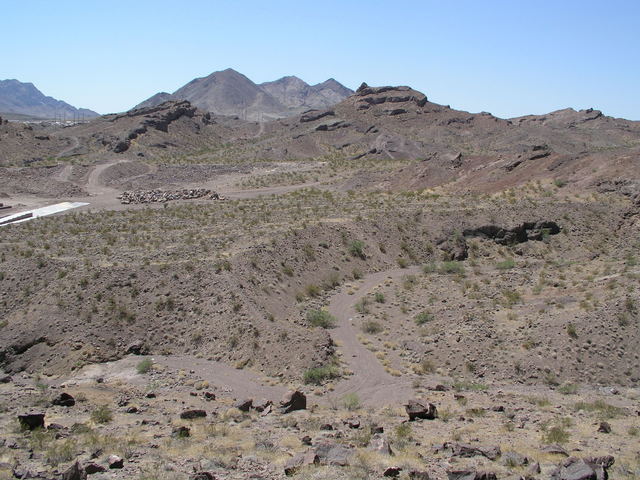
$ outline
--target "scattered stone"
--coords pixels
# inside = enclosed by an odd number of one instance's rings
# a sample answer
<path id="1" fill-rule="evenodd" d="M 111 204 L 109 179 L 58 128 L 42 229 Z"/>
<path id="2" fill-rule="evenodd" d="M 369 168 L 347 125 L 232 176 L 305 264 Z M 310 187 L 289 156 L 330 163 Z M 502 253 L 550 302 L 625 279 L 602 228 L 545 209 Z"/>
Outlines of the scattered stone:
<path id="1" fill-rule="evenodd" d="M 93 462 L 89 463 L 84 466 L 85 474 L 90 475 L 97 473 L 101 473 L 106 471 L 106 468 L 103 466 Z"/>
<path id="2" fill-rule="evenodd" d="M 477 456 L 483 456 L 491 460 L 496 460 L 501 454 L 500 446 L 474 446 L 469 444 L 452 442 L 444 442 L 446 443 L 434 447 L 434 452 L 449 452 L 451 456 L 463 457 L 467 458 Z"/>
<path id="3" fill-rule="evenodd" d="M 315 452 L 319 459 L 319 463 L 323 465 L 345 466 L 349 465 L 354 450 L 343 445 L 331 443 L 322 443 L 315 448 Z"/>
<path id="4" fill-rule="evenodd" d="M 521 466 L 528 465 L 529 459 L 525 456 L 517 452 L 513 451 L 507 451 L 502 456 L 502 461 L 504 465 L 511 467 Z"/>
<path id="5" fill-rule="evenodd" d="M 410 422 L 416 419 L 433 419 L 437 418 L 437 409 L 435 405 L 431 403 L 424 404 L 416 400 L 411 400 L 405 405 L 405 409 L 409 417 Z"/>
<path id="6" fill-rule="evenodd" d="M 550 444 L 552 445 L 543 446 L 545 447 L 541 448 L 541 452 L 545 453 L 561 455 L 568 457 L 569 453 L 561 446 L 557 444 Z"/>
<path id="7" fill-rule="evenodd" d="M 254 402 L 252 408 L 258 412 L 262 412 L 271 407 L 272 403 L 270 400 L 263 399 L 258 401 Z"/>
<path id="8" fill-rule="evenodd" d="M 356 429 L 360 428 L 361 424 L 359 419 L 354 418 L 350 418 L 343 421 L 343 424 L 348 426 L 348 427 L 352 429 Z"/>
<path id="9" fill-rule="evenodd" d="M 330 431 L 334 430 L 334 427 L 330 424 L 329 423 L 321 425 L 319 429 L 323 431 Z"/>
<path id="10" fill-rule="evenodd" d="M 124 467 L 124 460 L 120 457 L 116 455 L 110 455 L 107 459 L 107 464 L 108 462 L 109 469 L 120 469 Z"/>
<path id="11" fill-rule="evenodd" d="M 380 454 L 387 455 L 394 455 L 389 443 L 385 437 L 381 434 L 374 434 L 371 439 L 369 443 L 369 449 Z"/>
<path id="12" fill-rule="evenodd" d="M 541 467 L 539 463 L 537 462 L 533 463 L 532 463 L 527 470 L 527 473 L 534 474 L 532 475 L 540 474 L 541 472 Z"/>
<path id="13" fill-rule="evenodd" d="M 424 471 L 411 470 L 408 475 L 410 480 L 431 480 L 430 476 L 429 476 L 428 472 Z"/>
<path id="14" fill-rule="evenodd" d="M 294 474 L 301 468 L 308 465 L 318 464 L 320 460 L 317 454 L 313 451 L 309 451 L 307 452 L 298 454 L 293 457 L 287 461 L 285 465 L 284 470 L 285 475 L 289 476 Z"/>
<path id="15" fill-rule="evenodd" d="M 389 467 L 384 470 L 383 475 L 385 477 L 392 477 L 394 478 L 399 476 L 403 468 L 399 467 Z"/>
<path id="16" fill-rule="evenodd" d="M 200 471 L 202 472 L 197 472 L 193 474 L 190 476 L 190 480 L 216 480 L 215 476 L 209 472 L 205 471 Z"/>
<path id="17" fill-rule="evenodd" d="M 142 340 L 137 340 L 129 345 L 127 348 L 126 352 L 129 354 L 140 355 L 145 355 L 148 353 L 148 349 Z"/>
<path id="18" fill-rule="evenodd" d="M 12 377 L 10 375 L 0 376 L 0 383 L 4 384 L 9 383 L 12 381 Z"/>
<path id="19" fill-rule="evenodd" d="M 64 472 L 62 476 L 62 480 L 86 480 L 87 474 L 85 470 L 81 468 L 79 463 L 80 462 L 76 461 Z"/>
<path id="20" fill-rule="evenodd" d="M 65 392 L 63 392 L 58 395 L 52 399 L 51 404 L 54 405 L 67 407 L 71 407 L 75 405 L 75 400 L 73 396 Z"/>
<path id="21" fill-rule="evenodd" d="M 40 413 L 32 413 L 28 414 L 18 415 L 18 419 L 20 424 L 23 429 L 34 430 L 38 428 L 44 428 L 45 424 L 44 419 L 46 414 Z"/>
<path id="22" fill-rule="evenodd" d="M 185 438 L 190 437 L 190 428 L 185 426 L 180 426 L 175 428 L 174 428 L 172 432 L 172 437 L 177 438 Z"/>
<path id="23" fill-rule="evenodd" d="M 253 405 L 253 399 L 249 398 L 247 399 L 236 401 L 233 405 L 233 407 L 243 412 L 249 412 Z"/>
<path id="24" fill-rule="evenodd" d="M 600 423 L 597 431 L 600 433 L 604 433 L 606 434 L 611 433 L 612 430 L 610 425 L 608 422 L 604 421 L 600 422 Z"/>
<path id="25" fill-rule="evenodd" d="M 207 416 L 207 414 L 205 410 L 197 409 L 193 409 L 191 410 L 186 410 L 181 413 L 180 416 L 181 419 L 185 419 L 189 420 L 198 418 L 202 418 Z"/>
<path id="26" fill-rule="evenodd" d="M 301 438 L 301 443 L 304 445 L 311 446 L 312 444 L 312 439 L 310 436 L 306 435 Z"/>
<path id="27" fill-rule="evenodd" d="M 448 480 L 497 480 L 495 473 L 465 469 L 460 470 L 447 470 Z"/>
<path id="28" fill-rule="evenodd" d="M 280 409 L 281 413 L 285 414 L 297 410 L 302 410 L 306 409 L 306 402 L 307 402 L 305 394 L 301 392 L 296 390 L 297 391 L 290 391 L 285 394 L 280 402 Z"/>
<path id="29" fill-rule="evenodd" d="M 215 393 L 211 392 L 204 392 L 204 397 L 207 401 L 211 401 L 216 399 L 216 397 Z"/>
<path id="30" fill-rule="evenodd" d="M 122 204 L 137 204 L 160 203 L 177 200 L 185 200 L 203 198 L 214 200 L 223 200 L 224 198 L 217 193 L 209 189 L 187 189 L 171 191 L 155 190 L 126 191 L 117 197 Z"/>

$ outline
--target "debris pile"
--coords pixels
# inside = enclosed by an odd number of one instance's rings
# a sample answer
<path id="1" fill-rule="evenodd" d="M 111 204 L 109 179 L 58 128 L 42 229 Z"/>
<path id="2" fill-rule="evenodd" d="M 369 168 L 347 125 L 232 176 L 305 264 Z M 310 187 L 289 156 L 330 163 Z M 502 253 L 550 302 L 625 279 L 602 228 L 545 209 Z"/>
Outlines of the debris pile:
<path id="1" fill-rule="evenodd" d="M 224 198 L 214 191 L 207 189 L 184 189 L 182 190 L 169 191 L 155 190 L 126 191 L 117 197 L 124 204 L 134 204 L 161 203 L 173 200 L 177 200 L 196 199 L 201 198 L 217 200 L 223 200 Z"/>

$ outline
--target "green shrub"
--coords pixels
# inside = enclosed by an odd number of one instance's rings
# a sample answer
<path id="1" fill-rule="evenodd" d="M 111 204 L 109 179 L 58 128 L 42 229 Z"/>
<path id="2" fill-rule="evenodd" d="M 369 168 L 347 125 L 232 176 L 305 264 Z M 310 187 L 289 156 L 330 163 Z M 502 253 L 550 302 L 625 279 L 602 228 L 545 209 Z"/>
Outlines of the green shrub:
<path id="1" fill-rule="evenodd" d="M 433 314 L 427 311 L 422 311 L 424 312 L 421 312 L 415 316 L 414 320 L 417 325 L 422 325 L 433 320 L 434 319 Z"/>
<path id="2" fill-rule="evenodd" d="M 92 411 L 90 417 L 93 422 L 97 423 L 104 424 L 108 423 L 112 421 L 113 417 L 112 413 L 110 409 L 107 405 L 103 405 L 98 407 Z"/>
<path id="3" fill-rule="evenodd" d="M 349 393 L 344 395 L 342 399 L 342 403 L 345 409 L 352 411 L 357 410 L 360 406 L 360 401 L 358 395 L 355 393 Z"/>
<path id="4" fill-rule="evenodd" d="M 497 269 L 503 270 L 507 270 L 511 269 L 515 267 L 515 261 L 510 258 L 498 263 L 496 266 Z"/>
<path id="5" fill-rule="evenodd" d="M 385 303 L 385 298 L 384 294 L 380 292 L 376 292 L 374 296 L 374 299 L 376 303 L 381 303 L 381 304 Z"/>
<path id="6" fill-rule="evenodd" d="M 326 310 L 314 310 L 307 311 L 306 319 L 312 326 L 317 327 L 326 328 L 330 328 L 334 327 L 338 320 Z"/>
<path id="7" fill-rule="evenodd" d="M 566 327 L 567 334 L 572 338 L 574 339 L 578 338 L 578 334 L 577 333 L 576 328 L 572 323 L 568 323 Z"/>
<path id="8" fill-rule="evenodd" d="M 445 261 L 440 265 L 439 272 L 445 274 L 464 274 L 464 267 L 462 263 L 458 261 Z"/>
<path id="9" fill-rule="evenodd" d="M 136 369 L 139 374 L 143 374 L 148 373 L 151 369 L 153 365 L 152 359 L 146 358 L 142 360 L 137 364 Z"/>
<path id="10" fill-rule="evenodd" d="M 383 329 L 380 323 L 372 320 L 369 320 L 362 323 L 362 331 L 365 333 L 372 334 L 376 334 L 382 332 Z"/>
<path id="11" fill-rule="evenodd" d="M 556 443 L 561 444 L 568 442 L 570 435 L 563 427 L 559 425 L 555 425 L 547 430 L 543 436 L 543 441 L 548 444 Z"/>
<path id="12" fill-rule="evenodd" d="M 327 365 L 319 367 L 315 367 L 308 370 L 303 374 L 303 379 L 305 384 L 312 384 L 319 385 L 323 383 L 324 381 L 339 377 L 339 371 L 336 366 L 330 365 Z"/>
<path id="13" fill-rule="evenodd" d="M 364 252 L 365 245 L 363 241 L 357 240 L 353 240 L 349 246 L 349 252 L 352 256 L 363 259 L 363 260 L 367 258 Z"/>
<path id="14" fill-rule="evenodd" d="M 576 394 L 578 390 L 578 386 L 572 383 L 566 383 L 558 388 L 557 391 L 562 394 L 567 395 Z"/>

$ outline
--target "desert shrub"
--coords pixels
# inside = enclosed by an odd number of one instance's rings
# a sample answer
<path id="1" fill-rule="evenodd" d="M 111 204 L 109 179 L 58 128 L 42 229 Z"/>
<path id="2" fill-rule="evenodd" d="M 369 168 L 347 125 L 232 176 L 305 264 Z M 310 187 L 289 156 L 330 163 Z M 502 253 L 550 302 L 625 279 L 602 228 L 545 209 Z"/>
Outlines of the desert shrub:
<path id="1" fill-rule="evenodd" d="M 368 307 L 369 301 L 367 297 L 363 297 L 361 300 L 354 305 L 354 308 L 358 313 L 365 314 L 369 313 L 369 309 Z"/>
<path id="2" fill-rule="evenodd" d="M 561 393 L 565 395 L 577 394 L 578 389 L 577 385 L 576 385 L 572 383 L 564 383 L 566 384 L 560 386 L 557 390 Z"/>
<path id="3" fill-rule="evenodd" d="M 361 271 L 357 269 L 353 269 L 352 274 L 353 279 L 356 280 L 360 279 L 364 276 L 363 275 Z"/>
<path id="4" fill-rule="evenodd" d="M 136 369 L 139 374 L 143 374 L 148 373 L 151 369 L 153 365 L 152 359 L 146 358 L 142 360 L 137 364 Z"/>
<path id="5" fill-rule="evenodd" d="M 349 393 L 344 395 L 342 399 L 342 403 L 345 409 L 352 411 L 357 410 L 360 406 L 360 399 L 356 393 Z"/>
<path id="6" fill-rule="evenodd" d="M 424 312 L 421 312 L 415 316 L 414 320 L 417 325 L 422 325 L 433 320 L 434 319 L 433 314 L 427 311 L 422 311 Z"/>
<path id="7" fill-rule="evenodd" d="M 576 329 L 576 328 L 572 323 L 568 323 L 566 327 L 567 334 L 572 338 L 575 339 L 579 336 L 578 335 Z"/>
<path id="8" fill-rule="evenodd" d="M 397 259 L 397 263 L 400 268 L 407 268 L 408 264 L 408 262 L 405 258 L 401 257 L 398 257 Z"/>
<path id="9" fill-rule="evenodd" d="M 312 326 L 317 327 L 326 328 L 330 328 L 334 327 L 338 320 L 326 310 L 314 310 L 307 311 L 306 319 Z"/>
<path id="10" fill-rule="evenodd" d="M 349 252 L 352 256 L 363 259 L 363 260 L 367 258 L 364 252 L 365 245 L 363 241 L 357 240 L 355 240 L 350 243 L 349 248 Z"/>
<path id="11" fill-rule="evenodd" d="M 597 400 L 593 402 L 583 402 L 585 401 L 577 402 L 574 406 L 575 411 L 583 410 L 589 412 L 596 413 L 600 417 L 606 419 L 613 418 L 622 414 L 623 410 L 620 408 L 613 405 L 609 404 L 602 400 Z"/>
<path id="12" fill-rule="evenodd" d="M 376 303 L 381 303 L 381 304 L 385 303 L 385 298 L 384 294 L 380 292 L 376 292 L 374 295 L 374 299 Z"/>
<path id="13" fill-rule="evenodd" d="M 107 405 L 101 405 L 92 411 L 90 417 L 93 422 L 103 424 L 108 423 L 112 421 L 113 417 L 112 413 L 110 409 Z"/>
<path id="14" fill-rule="evenodd" d="M 310 284 L 305 287 L 306 294 L 310 297 L 316 297 L 320 295 L 321 291 L 320 287 L 314 284 Z"/>
<path id="15" fill-rule="evenodd" d="M 464 274 L 464 267 L 462 262 L 457 261 L 445 261 L 440 265 L 439 272 L 445 274 Z"/>
<path id="16" fill-rule="evenodd" d="M 521 295 L 518 291 L 514 290 L 505 290 L 501 293 L 503 293 L 504 299 L 504 304 L 509 307 L 510 307 L 522 301 L 522 299 Z"/>
<path id="17" fill-rule="evenodd" d="M 543 438 L 543 442 L 550 444 L 556 443 L 561 444 L 568 442 L 570 435 L 568 431 L 564 429 L 561 425 L 555 425 L 550 428 L 544 433 Z"/>
<path id="18" fill-rule="evenodd" d="M 510 258 L 496 264 L 496 268 L 502 270 L 506 270 L 511 269 L 515 267 L 515 261 Z"/>
<path id="19" fill-rule="evenodd" d="M 425 358 L 421 361 L 420 365 L 421 371 L 426 374 L 435 372 L 436 368 L 432 361 L 426 358 Z"/>
<path id="20" fill-rule="evenodd" d="M 304 372 L 303 377 L 304 383 L 309 384 L 313 384 L 320 385 L 325 381 L 331 379 L 339 377 L 339 370 L 333 365 L 323 365 L 325 366 L 315 367 L 310 369 Z"/>
<path id="21" fill-rule="evenodd" d="M 362 323 L 362 330 L 364 333 L 373 334 L 380 333 L 383 329 L 380 323 L 372 320 L 369 320 Z"/>

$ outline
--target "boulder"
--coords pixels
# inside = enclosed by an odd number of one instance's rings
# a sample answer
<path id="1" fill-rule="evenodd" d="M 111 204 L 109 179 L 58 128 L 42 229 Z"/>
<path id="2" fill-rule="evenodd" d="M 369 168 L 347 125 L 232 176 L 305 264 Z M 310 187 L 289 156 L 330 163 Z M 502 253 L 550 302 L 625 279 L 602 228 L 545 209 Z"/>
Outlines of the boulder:
<path id="1" fill-rule="evenodd" d="M 84 469 L 82 469 L 78 461 L 75 461 L 62 475 L 62 480 L 86 480 L 87 474 Z"/>
<path id="2" fill-rule="evenodd" d="M 63 392 L 58 395 L 52 399 L 51 404 L 58 406 L 70 407 L 75 405 L 75 400 L 73 396 L 65 392 Z"/>
<path id="3" fill-rule="evenodd" d="M 129 354 L 140 355 L 144 355 L 148 353 L 148 350 L 146 346 L 143 341 L 139 340 L 137 340 L 128 345 L 126 352 Z"/>
<path id="4" fill-rule="evenodd" d="M 478 471 L 471 469 L 453 469 L 447 471 L 448 480 L 497 480 L 495 473 L 490 472 Z"/>
<path id="5" fill-rule="evenodd" d="M 190 437 L 190 428 L 185 426 L 180 426 L 175 428 L 174 428 L 172 432 L 172 437 L 177 438 L 185 438 Z"/>
<path id="6" fill-rule="evenodd" d="M 301 392 L 296 390 L 297 391 L 290 391 L 285 394 L 280 402 L 280 409 L 281 413 L 285 414 L 297 410 L 302 410 L 306 409 L 306 405 L 307 401 L 305 394 Z"/>
<path id="7" fill-rule="evenodd" d="M 93 462 L 89 463 L 84 466 L 85 474 L 90 475 L 97 473 L 101 473 L 106 471 L 106 468 L 103 466 Z"/>
<path id="8" fill-rule="evenodd" d="M 189 420 L 199 418 L 203 418 L 207 416 L 207 414 L 205 410 L 197 409 L 189 409 L 191 410 L 186 410 L 181 413 L 180 416 L 181 419 L 185 419 Z"/>
<path id="9" fill-rule="evenodd" d="M 425 403 L 415 400 L 411 400 L 405 405 L 405 409 L 409 417 L 410 422 L 416 419 L 433 419 L 437 418 L 437 409 L 435 405 L 431 403 Z"/>
<path id="10" fill-rule="evenodd" d="M 393 466 L 394 467 L 389 467 L 384 470 L 383 475 L 385 477 L 390 477 L 394 478 L 399 477 L 400 473 L 401 473 L 402 469 L 401 467 Z"/>
<path id="11" fill-rule="evenodd" d="M 431 480 L 430 476 L 429 476 L 428 472 L 425 471 L 411 470 L 408 475 L 410 480 Z"/>
<path id="12" fill-rule="evenodd" d="M 272 403 L 270 400 L 263 399 L 253 402 L 252 408 L 258 412 L 262 412 L 271 407 Z"/>
<path id="13" fill-rule="evenodd" d="M 380 454 L 387 455 L 394 455 L 389 443 L 383 434 L 374 434 L 371 439 L 369 443 L 369 449 Z"/>
<path id="14" fill-rule="evenodd" d="M 319 458 L 317 454 L 313 451 L 309 451 L 304 453 L 300 453 L 296 455 L 287 461 L 284 468 L 285 475 L 289 476 L 294 474 L 300 469 L 306 466 L 320 463 L 319 462 Z"/>
<path id="15" fill-rule="evenodd" d="M 529 459 L 525 456 L 517 452 L 513 451 L 507 451 L 502 456 L 502 461 L 504 465 L 511 467 L 517 467 L 521 466 L 528 465 Z"/>
<path id="16" fill-rule="evenodd" d="M 216 480 L 217 476 L 216 478 L 212 473 L 205 471 L 200 471 L 202 472 L 197 472 L 192 474 L 189 478 L 189 480 Z"/>
<path id="17" fill-rule="evenodd" d="M 597 432 L 606 434 L 611 433 L 612 430 L 610 425 L 608 422 L 604 421 L 603 421 L 601 422 L 600 423 Z"/>
<path id="18" fill-rule="evenodd" d="M 120 457 L 116 455 L 110 455 L 107 459 L 107 464 L 108 462 L 109 469 L 122 469 L 124 466 L 124 460 Z"/>
<path id="19" fill-rule="evenodd" d="M 319 463 L 323 465 L 344 466 L 349 465 L 350 460 L 354 453 L 353 449 L 340 444 L 325 442 L 320 444 L 315 448 L 315 452 L 319 459 Z"/>
<path id="20" fill-rule="evenodd" d="M 44 428 L 45 424 L 44 422 L 45 414 L 43 413 L 30 413 L 28 414 L 18 415 L 18 420 L 22 428 L 26 430 L 34 430 L 38 428 Z"/>
<path id="21" fill-rule="evenodd" d="M 561 455 L 568 457 L 569 453 L 561 446 L 557 444 L 550 444 L 541 448 L 541 452 L 545 453 Z"/>
<path id="22" fill-rule="evenodd" d="M 243 412 L 249 412 L 253 405 L 253 399 L 249 398 L 247 399 L 236 401 L 233 405 L 233 407 Z"/>

